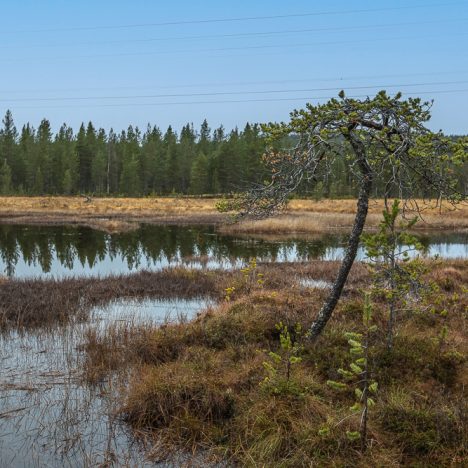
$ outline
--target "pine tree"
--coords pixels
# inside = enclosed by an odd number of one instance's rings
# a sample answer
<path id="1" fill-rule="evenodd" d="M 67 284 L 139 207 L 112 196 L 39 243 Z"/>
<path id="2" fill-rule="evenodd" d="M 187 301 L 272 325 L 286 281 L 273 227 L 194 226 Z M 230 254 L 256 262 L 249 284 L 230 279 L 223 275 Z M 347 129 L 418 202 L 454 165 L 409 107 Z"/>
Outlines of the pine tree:
<path id="1" fill-rule="evenodd" d="M 208 193 L 209 187 L 209 163 L 206 154 L 200 153 L 193 162 L 191 170 L 190 189 L 190 193 L 195 194 L 204 194 Z"/>
<path id="2" fill-rule="evenodd" d="M 164 136 L 163 140 L 165 153 L 164 156 L 165 178 L 163 182 L 163 191 L 166 193 L 175 192 L 176 190 L 178 173 L 177 142 L 177 136 L 170 125 Z"/>
<path id="3" fill-rule="evenodd" d="M 416 297 L 420 297 L 424 289 L 421 280 L 422 276 L 426 271 L 426 266 L 418 257 L 410 259 L 410 252 L 419 253 L 424 253 L 425 249 L 418 239 L 408 231 L 418 222 L 416 217 L 408 221 L 399 219 L 402 213 L 400 206 L 400 200 L 395 199 L 391 206 L 387 205 L 383 213 L 383 218 L 376 233 L 363 235 L 363 242 L 373 274 L 373 294 L 377 296 L 383 296 L 388 300 L 389 308 L 387 331 L 387 348 L 392 349 L 398 314 L 407 306 L 408 298 L 412 303 Z"/>
<path id="4" fill-rule="evenodd" d="M 12 188 L 12 175 L 11 170 L 6 158 L 4 158 L 2 163 L 0 167 L 0 195 L 10 195 Z"/>
<path id="5" fill-rule="evenodd" d="M 68 195 L 72 194 L 73 186 L 73 182 L 70 169 L 67 169 L 64 174 L 64 175 L 62 183 L 62 188 L 63 194 Z"/>
<path id="6" fill-rule="evenodd" d="M 369 413 L 370 408 L 375 404 L 372 396 L 377 393 L 378 383 L 372 378 L 371 357 L 371 350 L 374 339 L 373 336 L 378 329 L 376 325 L 372 323 L 372 305 L 370 301 L 370 295 L 366 293 L 363 311 L 363 328 L 362 333 L 350 332 L 345 333 L 350 349 L 350 358 L 349 369 L 339 368 L 338 372 L 341 376 L 344 382 L 339 382 L 328 379 L 327 383 L 330 387 L 338 391 L 345 390 L 349 388 L 353 388 L 356 399 L 355 404 L 349 409 L 354 413 L 361 413 L 359 431 L 347 431 L 347 436 L 351 441 L 360 439 L 361 443 L 361 450 L 364 451 L 367 446 L 367 432 Z"/>
<path id="7" fill-rule="evenodd" d="M 200 129 L 200 135 L 197 146 L 198 153 L 203 152 L 201 153 L 208 154 L 210 153 L 211 139 L 211 130 L 206 119 L 204 119 Z"/>
<path id="8" fill-rule="evenodd" d="M 27 193 L 32 193 L 37 169 L 37 163 L 35 143 L 35 130 L 28 124 L 23 126 L 19 142 L 19 150 L 21 157 L 24 162 L 25 172 L 25 176 L 24 185 Z"/>
<path id="9" fill-rule="evenodd" d="M 143 185 L 148 192 L 162 193 L 163 185 L 163 181 L 165 177 L 164 156 L 164 151 L 161 132 L 158 127 L 152 127 L 148 126 L 147 131 L 144 136 L 142 149 L 143 161 L 142 172 L 143 170 Z"/>
<path id="10" fill-rule="evenodd" d="M 5 159 L 10 169 L 10 173 L 12 177 L 12 186 L 17 187 L 24 182 L 25 177 L 24 166 L 17 150 L 17 143 L 18 133 L 14 123 L 12 113 L 8 109 L 2 122 L 4 127 L 0 131 L 0 160 Z"/>
<path id="11" fill-rule="evenodd" d="M 180 140 L 178 147 L 178 166 L 179 176 L 178 174 L 179 184 L 176 191 L 183 193 L 188 193 L 191 179 L 191 168 L 196 155 L 195 140 L 195 133 L 191 125 L 187 124 L 181 131 Z"/>
<path id="12" fill-rule="evenodd" d="M 54 184 L 52 166 L 52 156 L 51 152 L 52 146 L 52 135 L 50 123 L 47 119 L 43 119 L 40 124 L 36 133 L 37 155 L 37 160 L 36 177 L 40 173 L 39 180 L 36 180 L 35 185 L 38 190 L 36 193 L 50 193 L 54 191 Z"/>
<path id="13" fill-rule="evenodd" d="M 76 147 L 76 153 L 78 162 L 79 180 L 79 191 L 84 193 L 92 191 L 92 176 L 91 172 L 93 155 L 93 150 L 95 146 L 95 140 L 96 140 L 94 128 L 90 122 L 87 128 L 82 124 L 77 136 Z"/>

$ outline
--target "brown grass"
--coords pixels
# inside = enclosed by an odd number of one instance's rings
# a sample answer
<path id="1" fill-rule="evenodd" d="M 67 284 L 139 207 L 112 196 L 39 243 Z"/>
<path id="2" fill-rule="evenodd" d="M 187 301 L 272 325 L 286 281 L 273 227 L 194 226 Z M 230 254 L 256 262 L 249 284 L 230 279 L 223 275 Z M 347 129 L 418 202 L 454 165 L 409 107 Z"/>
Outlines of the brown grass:
<path id="1" fill-rule="evenodd" d="M 155 223 L 223 223 L 226 217 L 216 211 L 216 204 L 220 199 L 207 198 L 96 198 L 88 202 L 84 197 L 0 197 L 0 219 L 4 222 L 31 224 L 82 224 L 109 231 L 134 229 L 140 222 Z M 256 222 L 247 221 L 239 224 L 222 227 L 223 232 L 291 233 L 314 233 L 340 229 L 349 229 L 352 224 L 356 204 L 355 200 L 292 200 L 286 212 L 274 218 Z M 468 203 L 462 204 L 454 210 L 448 204 L 440 210 L 433 201 L 426 204 L 419 200 L 424 221 L 418 224 L 418 229 L 468 229 Z M 376 226 L 380 219 L 383 204 L 383 200 L 374 200 L 370 204 L 368 226 Z"/>
<path id="2" fill-rule="evenodd" d="M 111 301 L 123 298 L 194 298 L 202 296 L 215 296 L 221 294 L 215 273 L 174 268 L 157 272 L 141 272 L 129 275 L 113 276 L 102 278 L 73 278 L 60 280 L 12 279 L 0 283 L 0 329 L 45 327 L 59 323 L 65 323 L 73 319 L 85 319 L 91 307 L 106 304 Z"/>
<path id="3" fill-rule="evenodd" d="M 466 314 L 468 299 L 464 288 L 468 282 L 468 262 L 464 261 L 432 262 L 428 279 L 440 282 L 442 297 L 431 312 L 414 312 L 401 316 L 393 352 L 387 352 L 384 342 L 376 347 L 373 357 L 374 375 L 379 384 L 375 407 L 371 411 L 369 431 L 371 442 L 366 454 L 359 454 L 359 444 L 348 440 L 344 432 L 358 429 L 359 418 L 348 413 L 354 399 L 352 392 L 336 393 L 326 385 L 327 379 L 338 379 L 337 370 L 348 362 L 348 346 L 342 332 L 357 330 L 361 321 L 362 301 L 360 290 L 368 281 L 367 272 L 358 265 L 345 295 L 324 334 L 315 345 L 306 342 L 301 362 L 293 367 L 291 390 L 275 393 L 259 385 L 265 376 L 262 363 L 268 360 L 268 350 L 279 351 L 279 337 L 275 325 L 281 321 L 292 326 L 300 322 L 305 330 L 320 306 L 325 291 L 291 287 L 283 277 L 292 275 L 294 265 L 277 265 L 263 269 L 269 288 L 239 289 L 237 295 L 186 324 L 167 325 L 161 328 L 113 330 L 107 336 L 89 336 L 87 370 L 92 382 L 102 380 L 111 372 L 130 372 L 129 386 L 121 394 L 121 416 L 136 430 L 152 431 L 158 448 L 156 455 L 165 456 L 178 449 L 202 453 L 210 459 L 246 466 L 457 466 L 466 461 L 466 440 L 467 408 L 465 399 L 467 342 L 466 337 Z M 384 299 L 375 304 L 375 320 L 383 330 L 387 317 Z M 322 263 L 315 265 L 317 274 L 326 278 L 336 266 Z M 449 336 L 441 349 L 436 338 L 444 324 L 448 326 Z M 438 313 L 447 306 L 450 313 L 445 318 Z M 101 356 L 108 353 L 115 356 L 106 363 Z M 318 435 L 322 427 L 329 427 L 329 433 Z"/>
<path id="4" fill-rule="evenodd" d="M 245 281 L 235 272 L 194 270 L 175 267 L 156 272 L 144 271 L 127 275 L 112 276 L 103 278 L 70 278 L 61 280 L 45 279 L 0 279 L 0 330 L 15 327 L 39 327 L 53 325 L 57 323 L 65 323 L 71 319 L 85 319 L 91 307 L 106 304 L 111 301 L 126 298 L 135 299 L 156 298 L 160 299 L 210 297 L 217 299 L 224 298 L 225 288 L 232 285 L 236 286 L 236 296 L 244 293 L 246 288 Z M 339 266 L 339 262 L 314 261 L 301 264 L 261 264 L 258 271 L 268 273 L 268 281 L 264 288 L 284 288 L 293 286 L 299 278 L 306 278 L 332 280 Z M 366 274 L 365 267 L 356 263 L 350 275 L 350 285 Z"/>
<path id="5" fill-rule="evenodd" d="M 310 233 L 314 234 L 337 230 L 340 231 L 349 230 L 353 223 L 356 204 L 355 200 L 322 200 L 318 201 L 304 200 L 292 200 L 284 213 L 271 218 L 260 220 L 247 220 L 235 224 L 222 226 L 220 230 L 226 233 L 272 234 L 297 233 L 303 234 Z M 440 208 L 433 203 L 425 204 L 420 200 L 421 220 L 413 228 L 420 231 L 429 231 L 446 229 L 457 230 L 463 230 L 468 229 L 468 203 L 461 204 L 454 208 L 448 205 Z M 375 228 L 381 222 L 384 205 L 382 200 L 373 200 L 370 204 L 366 225 L 367 229 Z M 406 216 L 411 219 L 418 213 L 414 210 L 408 209 Z"/>
<path id="6" fill-rule="evenodd" d="M 209 223 L 219 221 L 223 218 L 216 210 L 215 206 L 216 200 L 203 198 L 93 198 L 90 202 L 82 197 L 0 197 L 0 219 L 4 222 L 20 224 L 79 224 L 110 232 L 135 229 L 140 222 L 155 223 Z"/>

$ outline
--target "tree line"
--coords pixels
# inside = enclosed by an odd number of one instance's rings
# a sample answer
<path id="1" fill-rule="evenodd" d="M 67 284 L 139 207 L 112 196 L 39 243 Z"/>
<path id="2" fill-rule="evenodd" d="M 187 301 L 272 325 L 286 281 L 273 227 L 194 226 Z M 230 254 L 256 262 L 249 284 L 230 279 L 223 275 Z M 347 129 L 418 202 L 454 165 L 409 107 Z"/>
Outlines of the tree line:
<path id="1" fill-rule="evenodd" d="M 241 191 L 255 184 L 262 184 L 268 177 L 262 158 L 266 148 L 265 137 L 259 125 L 247 123 L 242 130 L 235 129 L 228 132 L 221 126 L 212 131 L 205 119 L 198 131 L 191 124 L 187 124 L 177 133 L 170 125 L 164 133 L 156 126 L 148 125 L 144 132 L 133 126 L 119 133 L 96 128 L 92 123 L 82 124 L 77 132 L 64 123 L 55 135 L 48 119 L 43 119 L 36 130 L 29 122 L 18 132 L 11 111 L 6 111 L 0 131 L 0 195 L 71 195 L 78 194 L 138 196 L 179 194 L 224 194 Z M 320 197 L 353 197 L 357 195 L 357 185 L 352 169 L 344 156 L 334 159 L 326 175 L 311 190 L 305 183 L 299 187 L 298 194 Z M 468 170 L 466 166 L 460 175 L 460 184 L 466 188 L 468 181 Z M 293 140 L 286 144 L 295 144 Z"/>

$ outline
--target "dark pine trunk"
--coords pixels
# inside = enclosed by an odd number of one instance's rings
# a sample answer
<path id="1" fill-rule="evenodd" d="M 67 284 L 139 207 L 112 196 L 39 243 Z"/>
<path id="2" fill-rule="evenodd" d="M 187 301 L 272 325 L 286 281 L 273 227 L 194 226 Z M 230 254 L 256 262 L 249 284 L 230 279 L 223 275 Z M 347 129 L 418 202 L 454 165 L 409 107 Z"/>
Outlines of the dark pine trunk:
<path id="1" fill-rule="evenodd" d="M 362 175 L 361 185 L 358 198 L 357 209 L 352 231 L 349 238 L 345 255 L 329 295 L 316 318 L 310 329 L 310 338 L 315 339 L 323 330 L 331 316 L 338 302 L 352 266 L 356 257 L 360 239 L 366 220 L 368 209 L 368 205 L 373 183 L 372 170 L 366 159 L 365 149 L 361 142 L 350 137 L 349 140 L 356 156 Z"/>

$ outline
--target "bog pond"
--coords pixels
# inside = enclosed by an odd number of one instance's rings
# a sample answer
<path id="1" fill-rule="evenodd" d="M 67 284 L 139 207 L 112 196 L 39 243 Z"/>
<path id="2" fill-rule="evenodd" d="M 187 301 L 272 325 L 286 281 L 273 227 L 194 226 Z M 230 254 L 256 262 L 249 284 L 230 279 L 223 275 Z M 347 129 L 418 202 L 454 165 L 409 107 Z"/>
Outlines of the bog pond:
<path id="1" fill-rule="evenodd" d="M 145 269 L 156 270 L 180 264 L 191 267 L 226 268 L 240 266 L 255 256 L 259 262 L 285 262 L 304 261 L 309 259 L 338 260 L 342 258 L 346 241 L 346 234 L 327 234 L 322 236 L 306 238 L 300 236 L 274 239 L 253 237 L 223 235 L 216 232 L 214 226 L 166 226 L 144 225 L 138 230 L 124 233 L 108 234 L 85 227 L 0 225 L 0 275 L 11 277 L 56 277 L 88 275 L 93 276 L 106 276 L 110 274 L 123 274 Z M 428 248 L 428 255 L 444 258 L 466 258 L 468 254 L 468 233 L 450 233 L 443 234 L 421 235 L 420 240 Z M 357 255 L 361 260 L 365 253 L 361 250 Z"/>
<path id="2" fill-rule="evenodd" d="M 207 299 L 187 300 L 122 300 L 92 310 L 86 323 L 76 321 L 60 327 L 27 331 L 9 330 L 0 335 L 0 466 L 16 467 L 111 466 L 169 466 L 163 463 L 149 461 L 144 450 L 144 438 L 137 440 L 116 417 L 116 403 L 113 398 L 114 388 L 124 384 L 117 379 L 93 386 L 86 384 L 82 377 L 85 355 L 82 346 L 88 332 L 104 333 L 111 327 L 129 327 L 190 319 L 211 304 Z M 253 257 L 266 262 L 303 261 L 309 259 L 337 260 L 342 257 L 347 236 L 338 234 L 307 238 L 267 239 L 221 235 L 212 226 L 157 226 L 145 225 L 133 232 L 109 234 L 82 227 L 0 225 L 0 275 L 13 278 L 85 276 L 100 276 L 129 273 L 144 269 L 159 270 L 167 266 L 183 265 L 194 268 L 238 268 Z M 468 258 L 468 234 L 449 233 L 420 237 L 430 254 L 446 258 Z"/>

